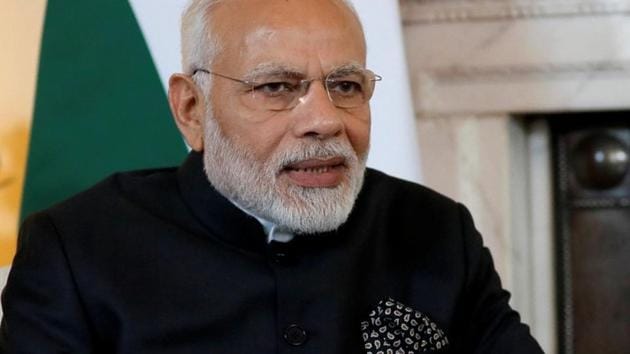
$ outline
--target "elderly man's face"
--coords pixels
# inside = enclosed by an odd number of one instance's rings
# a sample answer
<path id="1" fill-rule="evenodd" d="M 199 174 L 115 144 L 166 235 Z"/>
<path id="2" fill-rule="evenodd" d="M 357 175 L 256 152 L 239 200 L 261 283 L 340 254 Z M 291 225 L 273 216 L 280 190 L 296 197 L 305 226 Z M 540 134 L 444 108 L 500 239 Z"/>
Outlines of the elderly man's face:
<path id="1" fill-rule="evenodd" d="M 321 80 L 313 81 L 306 93 L 293 108 L 285 110 L 270 110 L 263 101 L 252 99 L 250 86 L 212 75 L 211 112 L 205 122 L 204 151 L 207 175 L 218 190 L 242 206 L 295 232 L 313 233 L 334 229 L 346 219 L 362 183 L 364 164 L 369 145 L 370 113 L 368 103 L 352 108 L 338 108 L 331 102 Z M 294 77 L 301 79 L 322 78 L 337 68 L 364 66 L 366 50 L 361 28 L 347 8 L 335 0 L 230 0 L 219 5 L 213 13 L 213 30 L 222 48 L 209 70 L 235 78 L 243 78 L 259 82 L 276 82 L 278 78 Z M 275 84 L 258 89 L 272 92 L 285 89 Z"/>

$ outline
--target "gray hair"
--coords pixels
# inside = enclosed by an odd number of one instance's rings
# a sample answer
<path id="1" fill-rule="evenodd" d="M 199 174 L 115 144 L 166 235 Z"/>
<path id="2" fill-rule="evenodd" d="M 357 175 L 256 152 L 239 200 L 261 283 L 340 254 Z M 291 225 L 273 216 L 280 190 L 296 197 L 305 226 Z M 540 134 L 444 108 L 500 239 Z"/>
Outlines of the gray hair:
<path id="1" fill-rule="evenodd" d="M 220 41 L 212 33 L 210 24 L 212 8 L 218 4 L 227 0 L 191 0 L 183 12 L 181 22 L 181 48 L 182 68 L 184 73 L 193 74 L 194 70 L 207 67 L 212 62 L 214 58 L 220 50 Z M 354 7 L 350 0 L 341 0 L 341 2 L 351 10 L 360 25 L 361 23 Z"/>
<path id="2" fill-rule="evenodd" d="M 206 114 L 213 115 L 213 110 L 211 105 L 212 75 L 193 75 L 197 69 L 208 69 L 215 57 L 220 52 L 221 41 L 212 33 L 211 18 L 211 13 L 213 8 L 220 3 L 227 0 L 190 0 L 182 15 L 181 24 L 181 55 L 183 72 L 187 74 L 192 75 L 192 79 L 195 83 L 204 93 Z M 342 3 L 350 9 L 360 26 L 362 25 L 356 10 L 350 0 L 341 0 Z"/>
<path id="3" fill-rule="evenodd" d="M 188 4 L 182 15 L 181 22 L 181 56 L 183 73 L 192 74 L 195 69 L 205 68 L 207 64 L 211 61 L 218 51 L 218 42 L 211 32 L 210 19 L 211 9 L 223 0 L 191 0 Z"/>

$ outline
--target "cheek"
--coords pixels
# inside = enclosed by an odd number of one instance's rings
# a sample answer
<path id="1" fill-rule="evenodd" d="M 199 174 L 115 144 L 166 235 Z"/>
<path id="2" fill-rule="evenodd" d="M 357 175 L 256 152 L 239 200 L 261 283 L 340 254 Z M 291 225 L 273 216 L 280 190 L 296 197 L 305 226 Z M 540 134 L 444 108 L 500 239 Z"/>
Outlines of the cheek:
<path id="1" fill-rule="evenodd" d="M 248 134 L 244 137 L 251 150 L 255 155 L 256 159 L 260 161 L 266 161 L 278 150 L 278 146 L 281 145 L 284 135 L 282 130 L 276 127 L 258 126 L 253 129 L 248 130 Z"/>
<path id="2" fill-rule="evenodd" d="M 218 123 L 222 133 L 231 141 L 238 146 L 250 152 L 257 161 L 263 162 L 267 160 L 274 154 L 289 131 L 290 117 L 285 114 L 272 114 L 267 116 L 261 117 L 261 112 L 253 111 L 243 106 L 235 95 L 230 95 L 220 94 L 228 90 L 221 91 L 220 85 L 217 85 L 212 98 L 214 118 Z"/>
<path id="3" fill-rule="evenodd" d="M 254 159 L 262 162 L 267 161 L 278 149 L 287 134 L 286 124 L 280 120 L 269 120 L 264 122 L 254 123 L 242 116 L 232 115 L 229 122 L 225 122 L 225 128 L 224 133 L 236 144 L 243 147 L 253 154 Z"/>
<path id="4" fill-rule="evenodd" d="M 362 156 L 366 154 L 369 148 L 370 140 L 370 129 L 371 127 L 369 111 L 364 115 L 368 118 L 354 118 L 349 120 L 346 124 L 346 131 L 349 141 L 357 154 L 357 155 Z"/>

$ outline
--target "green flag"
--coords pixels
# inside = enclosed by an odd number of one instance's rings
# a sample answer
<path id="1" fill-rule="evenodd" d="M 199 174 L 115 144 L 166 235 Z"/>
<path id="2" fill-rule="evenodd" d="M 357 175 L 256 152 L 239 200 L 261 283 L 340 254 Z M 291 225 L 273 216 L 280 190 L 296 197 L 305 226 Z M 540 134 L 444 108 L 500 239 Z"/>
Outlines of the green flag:
<path id="1" fill-rule="evenodd" d="M 97 3 L 77 0 L 48 0 L 42 43 L 34 112 L 21 213 L 22 217 L 53 204 L 91 185 L 116 171 L 178 164 L 187 152 L 171 118 L 165 94 L 146 44 L 127 0 L 111 0 Z"/>

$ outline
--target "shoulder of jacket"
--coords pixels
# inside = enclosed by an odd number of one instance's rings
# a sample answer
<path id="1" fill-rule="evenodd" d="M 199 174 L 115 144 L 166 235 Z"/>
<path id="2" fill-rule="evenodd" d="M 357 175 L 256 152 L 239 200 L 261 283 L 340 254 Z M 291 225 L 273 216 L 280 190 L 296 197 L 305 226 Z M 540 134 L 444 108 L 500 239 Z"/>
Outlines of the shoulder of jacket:
<path id="1" fill-rule="evenodd" d="M 395 177 L 375 169 L 367 168 L 364 187 L 366 194 L 370 194 L 372 197 L 388 199 L 390 202 L 401 203 L 412 206 L 425 206 L 429 205 L 433 208 L 442 209 L 451 209 L 455 208 L 460 204 L 450 198 L 424 185 Z"/>
<path id="2" fill-rule="evenodd" d="M 129 199 L 135 194 L 158 194 L 168 185 L 175 186 L 176 168 L 164 168 L 162 169 L 150 169 L 115 173 L 84 190 L 35 214 L 41 214 L 48 215 L 53 222 L 59 219 L 71 218 L 79 222 L 81 217 L 89 218 L 104 210 L 113 210 Z"/>

